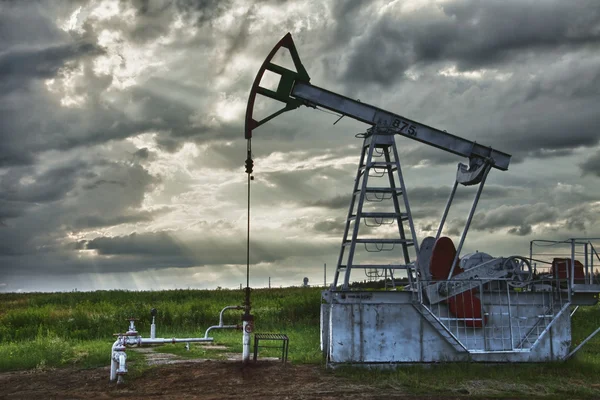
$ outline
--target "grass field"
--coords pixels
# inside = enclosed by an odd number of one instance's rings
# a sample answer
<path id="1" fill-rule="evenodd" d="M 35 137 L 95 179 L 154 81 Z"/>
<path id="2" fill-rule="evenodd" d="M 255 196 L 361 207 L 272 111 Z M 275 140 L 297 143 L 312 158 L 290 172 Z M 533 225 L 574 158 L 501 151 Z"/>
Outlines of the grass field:
<path id="1" fill-rule="evenodd" d="M 226 305 L 242 305 L 244 296 L 242 290 L 173 290 L 157 292 L 108 291 L 88 292 L 8 294 L 0 294 L 0 371 L 70 365 L 80 365 L 86 367 L 107 365 L 114 333 L 126 331 L 128 326 L 128 318 L 133 316 L 139 319 L 136 323 L 137 330 L 145 337 L 149 336 L 151 320 L 150 313 L 151 308 L 157 308 L 157 337 L 202 337 L 207 327 L 218 324 L 219 311 Z M 321 362 L 318 332 L 319 326 L 320 288 L 290 288 L 285 289 L 266 289 L 253 291 L 252 300 L 257 332 L 279 331 L 288 333 L 295 346 L 290 349 L 290 360 L 297 362 Z M 241 351 L 241 333 L 233 331 L 212 331 L 211 335 L 219 343 L 231 346 L 233 351 Z M 240 324 L 241 311 L 232 310 L 225 313 L 224 324 Z M 177 346 L 164 346 L 176 352 Z"/>
<path id="2" fill-rule="evenodd" d="M 157 337 L 179 337 L 202 336 L 208 326 L 217 324 L 220 310 L 227 305 L 241 305 L 244 293 L 240 290 L 174 290 L 157 292 L 113 291 L 54 293 L 0 294 L 0 371 L 70 366 L 85 368 L 108 365 L 113 333 L 126 331 L 130 316 L 137 317 L 136 328 L 143 336 L 148 337 L 151 323 L 150 308 L 158 308 Z M 600 339 L 595 338 L 586 345 L 575 358 L 566 363 L 557 363 L 530 365 L 504 365 L 452 364 L 427 367 L 404 367 L 394 371 L 371 371 L 342 368 L 334 372 L 356 380 L 387 387 L 396 385 L 416 393 L 446 393 L 451 386 L 459 394 L 486 395 L 508 395 L 586 397 L 600 398 Z M 252 295 L 253 313 L 257 322 L 255 330 L 261 332 L 286 332 L 290 338 L 290 360 L 294 363 L 322 363 L 319 341 L 320 288 L 255 289 Z M 573 342 L 574 346 L 600 325 L 600 306 L 579 308 L 573 319 Z M 158 347 L 157 351 L 174 353 L 184 357 L 219 357 L 219 351 L 209 353 L 200 346 L 194 346 L 188 353 L 181 344 Z M 216 343 L 226 345 L 229 352 L 241 352 L 241 334 L 237 331 L 212 331 Z M 240 322 L 241 311 L 227 311 L 225 315 L 224 324 L 236 324 Z M 134 352 L 128 352 L 131 361 L 138 361 L 139 368 L 144 369 L 142 356 Z"/>

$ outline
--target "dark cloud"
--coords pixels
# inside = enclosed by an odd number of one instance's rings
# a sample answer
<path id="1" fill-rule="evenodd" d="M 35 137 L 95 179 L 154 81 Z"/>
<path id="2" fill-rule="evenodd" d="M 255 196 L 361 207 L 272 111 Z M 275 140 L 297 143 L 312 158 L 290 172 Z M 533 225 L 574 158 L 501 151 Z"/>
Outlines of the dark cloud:
<path id="1" fill-rule="evenodd" d="M 227 0 L 222 1 L 202 0 L 176 0 L 176 6 L 180 11 L 194 15 L 196 24 L 202 25 L 205 23 L 215 20 L 230 9 L 231 1 Z"/>
<path id="2" fill-rule="evenodd" d="M 550 115 L 542 114 L 530 117 L 526 125 L 519 123 L 517 118 L 505 126 L 511 134 L 505 136 L 502 145 L 506 149 L 520 153 L 523 158 L 530 157 L 542 158 L 557 157 L 572 154 L 571 150 L 581 147 L 590 147 L 596 145 L 600 139 L 597 128 L 600 123 L 600 115 L 592 110 L 591 104 L 582 104 L 582 108 L 575 109 L 577 103 L 573 103 L 573 113 L 558 115 Z"/>
<path id="3" fill-rule="evenodd" d="M 150 220 L 149 212 L 139 211 L 146 192 L 152 189 L 159 180 L 151 175 L 142 166 L 91 159 L 85 163 L 79 161 L 65 162 L 42 173 L 36 173 L 33 167 L 29 167 L 9 170 L 0 181 L 0 215 L 6 227 L 0 230 L 0 255 L 25 257 L 50 253 L 59 256 L 66 236 L 74 231 L 92 228 L 105 227 Z M 151 215 L 164 211 L 158 210 Z"/>
<path id="4" fill-rule="evenodd" d="M 55 24 L 57 16 L 64 17 L 70 12 L 74 4 L 60 4 L 56 3 L 52 4 L 44 2 L 35 1 L 27 2 L 16 1 L 12 2 L 4 1 L 0 3 L 0 39 L 0 53 L 12 48 L 22 46 L 25 44 L 32 44 L 39 45 L 43 47 L 63 41 L 69 36 Z"/>
<path id="5" fill-rule="evenodd" d="M 320 233 L 324 233 L 329 235 L 333 235 L 337 237 L 341 236 L 343 234 L 345 226 L 345 220 L 341 218 L 336 219 L 329 219 L 317 222 L 313 226 L 313 230 Z"/>
<path id="6" fill-rule="evenodd" d="M 528 235 L 532 233 L 532 229 L 531 225 L 521 225 L 521 226 L 513 228 L 508 229 L 508 233 L 513 234 L 519 236 L 524 236 Z"/>
<path id="7" fill-rule="evenodd" d="M 150 233 L 135 233 L 125 236 L 101 237 L 87 241 L 73 243 L 71 247 L 81 250 L 95 250 L 99 256 L 98 263 L 103 266 L 102 272 L 129 271 L 135 271 L 153 268 L 187 267 L 209 265 L 236 264 L 244 264 L 246 260 L 245 241 L 236 241 L 224 236 L 197 237 L 192 240 L 178 238 L 173 232 L 162 232 Z M 306 241 L 295 241 L 293 247 L 283 238 L 262 238 L 251 240 L 251 264 L 270 263 L 305 254 L 309 252 L 314 255 L 328 254 L 332 249 L 331 245 L 324 243 L 313 243 Z M 131 261 L 131 265 L 124 265 L 111 261 L 111 257 L 128 257 Z M 71 267 L 66 265 L 65 270 L 71 272 Z"/>
<path id="8" fill-rule="evenodd" d="M 186 282 L 190 267 L 201 266 L 228 282 L 231 265 L 245 265 L 244 216 L 246 197 L 242 108 L 255 73 L 271 47 L 286 31 L 293 31 L 299 53 L 315 84 L 396 112 L 514 155 L 510 172 L 490 178 L 472 228 L 478 241 L 489 239 L 492 247 L 538 232 L 554 236 L 569 232 L 596 234 L 594 213 L 598 192 L 588 181 L 600 175 L 600 153 L 578 161 L 579 148 L 598 144 L 600 77 L 598 50 L 598 3 L 593 1 L 559 2 L 508 1 L 504 2 L 452 1 L 441 4 L 417 4 L 362 1 L 296 3 L 285 1 L 254 2 L 236 10 L 232 1 L 178 0 L 163 2 L 131 0 L 119 2 L 119 14 L 106 18 L 88 13 L 97 6 L 89 2 L 0 2 L 0 188 L 0 282 L 19 274 L 32 278 L 59 276 L 62 283 L 76 275 L 130 273 L 171 268 Z M 305 276 L 298 272 L 306 263 L 336 262 L 347 210 L 361 142 L 351 137 L 365 127 L 346 118 L 332 126 L 337 117 L 301 107 L 262 126 L 254 137 L 255 177 L 252 188 L 253 217 L 252 263 L 260 263 L 261 276 Z M 441 182 L 441 171 L 454 171 L 463 158 L 401 138 L 397 140 L 415 221 L 424 231 L 434 231 L 450 191 L 451 178 Z M 460 217 L 473 197 L 473 191 L 458 189 L 455 200 Z M 80 5 L 82 9 L 74 31 L 60 29 Z M 259 18 L 263 12 L 279 12 L 290 5 L 294 16 Z M 447 232 L 458 235 L 463 225 L 450 214 Z M 117 41 L 100 48 L 109 31 Z M 65 106 L 65 98 L 84 99 L 76 104 Z M 361 234 L 375 233 L 361 225 Z"/>
<path id="9" fill-rule="evenodd" d="M 444 206 L 448 199 L 451 191 L 451 187 L 442 186 L 440 187 L 418 187 L 407 188 L 409 199 L 412 205 L 416 207 L 439 206 Z M 482 198 L 505 199 L 511 197 L 517 197 L 523 194 L 524 190 L 521 188 L 512 188 L 504 186 L 494 185 L 487 184 L 484 188 Z M 459 203 L 465 201 L 472 201 L 474 197 L 474 192 L 461 186 L 456 190 L 452 203 Z"/>
<path id="10" fill-rule="evenodd" d="M 600 177 L 600 150 L 593 155 L 588 158 L 583 162 L 579 166 L 584 175 L 590 174 Z"/>
<path id="11" fill-rule="evenodd" d="M 79 176 L 87 167 L 85 163 L 77 162 L 76 163 L 62 166 L 37 174 L 29 174 L 30 169 L 14 169 L 0 178 L 0 199 L 13 202 L 36 203 L 42 203 L 60 200 L 71 190 L 74 188 L 76 181 Z"/>
<path id="12" fill-rule="evenodd" d="M 23 85 L 23 80 L 34 79 L 48 79 L 54 77 L 60 69 L 64 67 L 67 62 L 86 56 L 103 54 L 103 50 L 99 47 L 92 43 L 75 43 L 50 47 L 42 50 L 34 49 L 15 50 L 4 53 L 0 55 L 0 80 L 3 84 L 2 90 L 13 90 Z"/>
<path id="13" fill-rule="evenodd" d="M 359 23 L 361 15 L 364 15 L 364 8 L 373 2 L 362 0 L 348 0 L 343 2 L 334 2 L 329 4 L 329 10 L 332 17 L 332 22 L 336 25 L 331 35 L 328 39 L 330 49 L 339 45 L 339 43 L 347 41 L 349 37 L 353 37 L 359 34 L 361 32 L 355 29 L 355 28 Z"/>
<path id="14" fill-rule="evenodd" d="M 154 255 L 173 256 L 182 254 L 184 249 L 175 239 L 166 232 L 161 232 L 157 233 L 140 234 L 134 233 L 128 236 L 118 237 L 102 237 L 91 240 L 86 243 L 86 249 L 91 250 L 95 250 L 101 255 Z"/>
<path id="15" fill-rule="evenodd" d="M 134 153 L 133 156 L 142 160 L 146 160 L 148 159 L 150 155 L 150 150 L 149 152 L 148 148 L 141 148 Z"/>
<path id="16" fill-rule="evenodd" d="M 97 188 L 103 185 L 117 185 L 122 187 L 126 187 L 126 183 L 121 181 L 111 180 L 100 179 L 93 182 L 87 183 L 82 186 L 84 189 L 88 190 L 92 190 Z"/>
<path id="17" fill-rule="evenodd" d="M 471 0 L 448 2 L 440 6 L 425 7 L 414 12 L 395 15 L 393 10 L 385 14 L 368 26 L 367 31 L 358 41 L 351 54 L 343 78 L 347 82 L 372 82 L 387 86 L 403 77 L 403 72 L 413 65 L 440 62 L 455 62 L 460 70 L 472 70 L 504 63 L 535 52 L 552 50 L 567 46 L 572 49 L 583 46 L 597 46 L 600 42 L 600 35 L 597 25 L 600 15 L 600 5 L 592 0 L 584 0 L 567 3 L 556 1 L 543 2 L 523 1 L 485 2 Z"/>
<path id="18" fill-rule="evenodd" d="M 307 203 L 307 206 L 314 207 L 320 207 L 334 209 L 347 209 L 349 206 L 351 197 L 351 193 L 344 195 L 340 195 L 330 198 L 324 199 L 320 199 L 313 201 Z"/>
<path id="19" fill-rule="evenodd" d="M 438 187 L 424 187 L 416 186 L 407 188 L 409 198 L 413 214 L 421 216 L 431 215 L 429 210 L 440 210 L 446 203 L 451 191 L 451 187 L 442 186 Z M 311 207 L 320 207 L 332 209 L 348 209 L 351 198 L 351 193 L 344 195 L 338 195 L 333 197 L 320 199 L 306 202 L 305 205 Z M 518 188 L 509 188 L 496 185 L 487 185 L 484 190 L 484 196 L 491 198 L 505 198 L 513 196 L 518 196 L 522 193 L 522 189 Z M 465 201 L 471 201 L 474 196 L 472 191 L 460 189 L 456 191 L 453 202 L 458 203 Z M 426 210 L 424 214 L 419 211 Z"/>
<path id="20" fill-rule="evenodd" d="M 155 214 L 148 212 L 139 212 L 131 215 L 118 215 L 109 217 L 105 217 L 98 215 L 83 216 L 76 219 L 73 223 L 72 228 L 78 230 L 91 228 L 110 227 L 117 226 L 123 224 L 128 224 L 142 222 L 151 222 L 155 216 Z"/>
<path id="21" fill-rule="evenodd" d="M 561 215 L 558 209 L 550 206 L 545 203 L 535 203 L 537 204 L 515 205 L 508 206 L 503 205 L 491 210 L 476 213 L 470 226 L 470 230 L 493 232 L 503 229 L 508 228 L 508 233 L 523 236 L 532 233 L 532 225 L 543 223 L 551 223 L 557 221 Z M 448 225 L 448 233 L 454 235 L 460 234 L 464 228 L 465 223 L 465 219 L 453 219 Z"/>
<path id="22" fill-rule="evenodd" d="M 0 200 L 0 223 L 1 221 L 5 227 L 7 225 L 2 221 L 12 218 L 16 218 L 21 216 L 33 205 L 29 204 L 31 203 Z"/>

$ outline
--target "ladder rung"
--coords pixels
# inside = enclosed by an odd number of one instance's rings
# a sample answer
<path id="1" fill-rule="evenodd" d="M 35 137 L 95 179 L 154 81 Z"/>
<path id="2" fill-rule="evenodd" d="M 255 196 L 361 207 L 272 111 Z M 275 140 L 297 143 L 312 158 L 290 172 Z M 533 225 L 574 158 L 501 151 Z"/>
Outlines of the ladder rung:
<path id="1" fill-rule="evenodd" d="M 370 187 L 372 188 L 367 188 L 365 189 L 365 193 L 393 193 L 397 195 L 398 196 L 402 195 L 402 190 L 401 188 L 379 187 Z M 361 189 L 359 189 L 354 192 L 354 195 L 361 193 Z"/>
<path id="2" fill-rule="evenodd" d="M 364 212 L 360 214 L 362 218 L 397 218 L 399 217 L 403 219 L 408 217 L 408 215 L 404 213 L 388 212 Z"/>
<path id="3" fill-rule="evenodd" d="M 383 168 L 391 166 L 393 167 L 392 170 L 396 170 L 396 162 L 384 162 L 378 161 L 376 162 L 372 162 L 368 164 L 360 166 L 359 168 L 361 169 L 370 168 Z"/>
<path id="4" fill-rule="evenodd" d="M 400 213 L 400 214 L 393 212 L 364 212 L 362 213 L 361 214 L 361 218 L 391 218 L 395 219 L 399 217 L 400 217 L 401 221 L 406 221 L 409 219 L 408 214 L 404 213 Z M 357 215 L 353 214 L 349 216 L 348 221 L 356 220 L 356 216 Z"/>
<path id="5" fill-rule="evenodd" d="M 365 243 L 370 244 L 368 243 L 377 244 L 401 244 L 412 245 L 414 244 L 412 240 L 404 239 L 389 239 L 367 238 L 360 238 L 362 239 L 357 239 L 356 238 L 355 243 Z M 348 241 L 343 244 L 345 246 L 349 245 L 352 241 Z"/>
<path id="6" fill-rule="evenodd" d="M 360 265 L 354 265 L 350 266 L 353 268 L 366 269 L 408 269 L 413 267 L 410 265 L 379 265 L 375 264 L 371 265 L 364 264 Z M 340 269 L 344 268 L 343 269 L 347 268 L 347 265 L 341 265 L 337 267 Z"/>
<path id="7" fill-rule="evenodd" d="M 401 188 L 381 187 L 368 187 L 364 190 L 369 193 L 391 193 L 395 192 L 399 194 L 403 193 Z"/>

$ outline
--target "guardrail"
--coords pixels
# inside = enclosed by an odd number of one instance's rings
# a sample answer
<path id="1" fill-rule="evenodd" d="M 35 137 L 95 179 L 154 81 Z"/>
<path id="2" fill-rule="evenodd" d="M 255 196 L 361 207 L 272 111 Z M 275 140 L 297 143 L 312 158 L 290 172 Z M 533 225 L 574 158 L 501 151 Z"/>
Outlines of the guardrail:
<path id="1" fill-rule="evenodd" d="M 419 281 L 415 283 L 418 289 L 414 291 L 414 301 L 423 304 L 437 321 L 431 325 L 442 324 L 445 331 L 450 333 L 471 353 L 504 352 L 517 352 L 530 351 L 565 312 L 569 312 L 571 293 L 569 279 L 559 279 L 549 276 L 532 281 L 523 287 L 512 287 L 507 279 L 499 279 L 492 281 L 470 280 L 472 289 L 436 304 L 429 304 L 427 297 L 427 287 L 442 282 L 446 282 L 450 285 L 457 281 Z"/>

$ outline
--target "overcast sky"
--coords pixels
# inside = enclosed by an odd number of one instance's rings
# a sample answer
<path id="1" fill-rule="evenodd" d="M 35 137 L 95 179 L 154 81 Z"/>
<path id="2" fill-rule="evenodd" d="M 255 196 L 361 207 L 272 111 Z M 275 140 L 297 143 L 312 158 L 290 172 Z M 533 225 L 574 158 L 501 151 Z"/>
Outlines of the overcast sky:
<path id="1" fill-rule="evenodd" d="M 600 236 L 600 3 L 596 0 L 558 1 L 500 0 L 310 1 L 108 0 L 104 1 L 7 1 L 0 3 L 0 291 L 25 291 L 239 287 L 245 281 L 246 239 L 246 185 L 243 119 L 251 82 L 269 51 L 285 33 L 291 32 L 312 83 L 514 155 L 508 172 L 492 170 L 463 252 L 481 250 L 496 256 L 527 255 L 530 239 Z M 347 118 L 333 126 L 337 116 L 305 108 L 284 114 L 254 132 L 255 180 L 252 185 L 251 286 L 281 285 L 300 284 L 306 275 L 314 285 L 323 283 L 323 263 L 327 263 L 329 282 L 337 259 L 361 144 L 354 135 L 368 127 Z M 419 240 L 434 233 L 455 175 L 456 164 L 467 160 L 399 137 L 397 141 Z M 445 232 L 457 242 L 473 195 L 473 188 L 461 188 Z"/>

